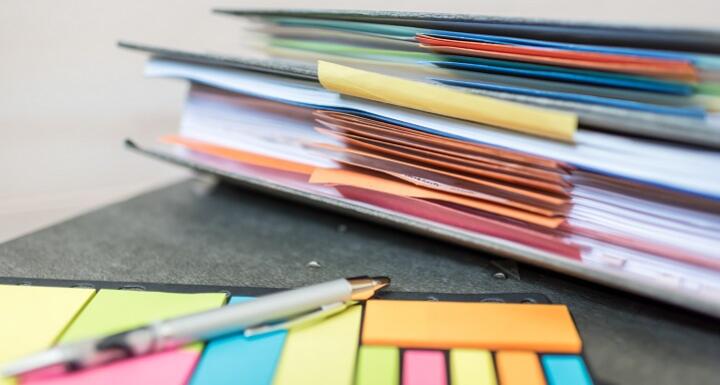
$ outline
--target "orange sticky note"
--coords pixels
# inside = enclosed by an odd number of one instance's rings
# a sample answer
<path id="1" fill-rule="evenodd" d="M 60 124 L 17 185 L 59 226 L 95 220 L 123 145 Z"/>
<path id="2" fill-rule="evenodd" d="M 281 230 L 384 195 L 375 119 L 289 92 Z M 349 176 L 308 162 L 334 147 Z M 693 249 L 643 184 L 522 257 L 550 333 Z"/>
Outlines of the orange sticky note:
<path id="1" fill-rule="evenodd" d="M 397 346 L 403 348 L 448 349 L 457 348 L 472 348 L 494 350 L 520 350 L 553 353 L 579 353 L 582 348 L 581 340 L 567 307 L 563 305 L 446 302 L 413 301 L 371 300 L 366 303 L 363 325 L 362 343 L 366 345 L 376 345 Z"/>
<path id="2" fill-rule="evenodd" d="M 496 353 L 496 366 L 498 373 L 499 380 L 502 385 L 545 385 L 546 383 L 540 363 L 537 354 L 533 352 L 521 351 L 500 351 Z"/>

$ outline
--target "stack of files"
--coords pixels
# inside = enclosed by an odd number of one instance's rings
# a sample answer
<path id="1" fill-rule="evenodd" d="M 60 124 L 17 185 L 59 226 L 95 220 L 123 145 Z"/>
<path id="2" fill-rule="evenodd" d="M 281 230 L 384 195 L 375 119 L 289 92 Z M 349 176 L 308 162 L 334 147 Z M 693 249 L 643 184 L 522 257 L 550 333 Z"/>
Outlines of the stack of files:
<path id="1" fill-rule="evenodd" d="M 720 106 L 720 34 L 708 31 L 647 29 L 446 15 L 313 11 L 221 11 L 256 18 L 247 35 L 256 42 L 247 56 L 202 53 L 130 43 L 120 45 L 152 54 L 145 70 L 147 76 L 184 79 L 191 83 L 179 134 L 168 135 L 152 146 L 130 142 L 131 147 L 151 155 L 284 196 L 489 251 L 720 316 L 720 152 L 720 127 L 714 119 Z"/>

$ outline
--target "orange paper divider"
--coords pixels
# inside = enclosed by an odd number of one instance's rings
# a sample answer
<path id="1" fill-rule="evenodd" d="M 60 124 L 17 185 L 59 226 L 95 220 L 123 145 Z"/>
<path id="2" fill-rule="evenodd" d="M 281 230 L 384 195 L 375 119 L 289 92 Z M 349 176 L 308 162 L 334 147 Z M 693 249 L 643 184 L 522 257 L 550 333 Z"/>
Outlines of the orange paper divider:
<path id="1" fill-rule="evenodd" d="M 362 343 L 366 345 L 397 346 L 403 348 L 437 349 L 470 348 L 493 350 L 520 350 L 553 353 L 579 353 L 582 349 L 581 340 L 567 307 L 562 305 L 443 302 L 376 300 L 371 300 L 366 303 L 363 325 Z"/>
<path id="2" fill-rule="evenodd" d="M 302 174 L 311 174 L 315 167 L 310 165 L 262 155 L 217 145 L 176 135 L 169 135 L 161 138 L 161 142 L 180 145 L 194 151 L 223 158 L 253 165 Z"/>
<path id="3" fill-rule="evenodd" d="M 684 61 L 661 59 L 576 51 L 506 45 L 469 41 L 456 40 L 440 38 L 423 35 L 419 35 L 415 38 L 426 48 L 441 52 L 472 56 L 479 56 L 573 67 L 672 78 L 685 80 L 696 81 L 698 76 L 696 70 L 691 63 Z"/>

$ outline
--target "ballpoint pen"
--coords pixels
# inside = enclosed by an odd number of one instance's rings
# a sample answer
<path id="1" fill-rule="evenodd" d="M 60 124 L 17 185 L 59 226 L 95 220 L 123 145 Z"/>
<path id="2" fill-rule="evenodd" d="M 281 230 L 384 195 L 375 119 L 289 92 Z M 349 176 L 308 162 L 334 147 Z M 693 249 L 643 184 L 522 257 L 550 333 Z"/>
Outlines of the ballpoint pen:
<path id="1" fill-rule="evenodd" d="M 100 365 L 121 359 L 174 348 L 196 341 L 202 341 L 242 331 L 247 337 L 296 326 L 303 323 L 340 312 L 358 301 L 368 300 L 379 290 L 391 284 L 389 277 L 354 277 L 336 280 L 259 297 L 252 301 L 229 305 L 209 311 L 159 321 L 140 327 L 108 336 L 64 344 L 11 362 L 0 369 L 0 378 L 15 376 L 52 367 L 59 367 L 70 371 Z"/>

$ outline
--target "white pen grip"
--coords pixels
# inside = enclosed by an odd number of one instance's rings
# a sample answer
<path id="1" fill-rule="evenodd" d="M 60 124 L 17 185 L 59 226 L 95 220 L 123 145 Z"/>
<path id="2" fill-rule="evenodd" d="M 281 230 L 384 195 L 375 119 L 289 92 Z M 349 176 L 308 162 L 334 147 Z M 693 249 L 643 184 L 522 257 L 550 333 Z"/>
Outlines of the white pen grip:
<path id="1" fill-rule="evenodd" d="M 352 292 L 352 287 L 346 279 L 340 279 L 298 289 L 280 292 L 260 297 L 258 299 L 237 304 L 229 305 L 210 311 L 165 321 L 154 325 L 158 334 L 158 344 L 164 346 L 169 344 L 174 345 L 192 341 L 208 339 L 222 335 L 240 331 L 248 327 L 271 321 L 279 320 L 316 309 L 327 304 L 349 300 Z"/>

